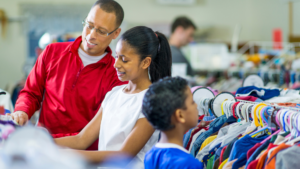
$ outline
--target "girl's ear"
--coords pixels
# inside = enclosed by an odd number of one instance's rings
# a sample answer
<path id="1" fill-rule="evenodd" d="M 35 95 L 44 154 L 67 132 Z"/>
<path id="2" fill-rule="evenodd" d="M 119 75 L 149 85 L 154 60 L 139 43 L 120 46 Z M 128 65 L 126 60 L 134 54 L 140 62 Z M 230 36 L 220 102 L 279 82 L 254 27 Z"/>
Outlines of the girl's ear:
<path id="1" fill-rule="evenodd" d="M 148 69 L 148 66 L 149 68 L 152 60 L 151 57 L 147 57 L 143 60 L 141 66 L 142 64 L 142 69 Z"/>

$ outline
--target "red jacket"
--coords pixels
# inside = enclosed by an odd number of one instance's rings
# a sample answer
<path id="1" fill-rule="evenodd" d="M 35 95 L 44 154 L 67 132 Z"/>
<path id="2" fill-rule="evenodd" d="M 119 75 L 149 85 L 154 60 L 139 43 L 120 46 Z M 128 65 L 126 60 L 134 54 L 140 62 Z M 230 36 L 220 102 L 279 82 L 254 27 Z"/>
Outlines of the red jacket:
<path id="1" fill-rule="evenodd" d="M 116 71 L 113 66 L 115 60 L 112 56 L 112 52 L 109 47 L 105 50 L 108 52 L 106 56 L 97 63 L 88 65 L 85 68 L 78 54 L 78 49 L 82 40 L 80 36 L 73 42 L 56 43 L 48 45 L 41 55 L 38 58 L 31 72 L 28 77 L 24 88 L 20 93 L 19 97 L 16 104 L 15 111 L 23 111 L 27 113 L 30 118 L 36 110 L 38 110 L 41 106 L 41 113 L 38 121 L 45 126 L 52 134 L 58 134 L 59 136 L 68 135 L 73 135 L 81 131 L 92 119 L 98 111 L 107 92 L 111 90 L 114 87 L 126 83 L 119 81 Z M 42 106 L 40 105 L 43 100 Z"/>

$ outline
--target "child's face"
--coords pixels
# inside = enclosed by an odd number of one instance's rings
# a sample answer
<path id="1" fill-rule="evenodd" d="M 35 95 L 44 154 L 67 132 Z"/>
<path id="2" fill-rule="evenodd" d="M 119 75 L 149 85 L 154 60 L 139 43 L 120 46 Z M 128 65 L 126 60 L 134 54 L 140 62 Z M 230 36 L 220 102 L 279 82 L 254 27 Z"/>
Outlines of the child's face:
<path id="1" fill-rule="evenodd" d="M 186 91 L 187 97 L 185 102 L 186 108 L 185 112 L 186 114 L 186 124 L 188 128 L 189 129 L 194 127 L 197 126 L 198 122 L 198 115 L 197 104 L 194 102 L 193 97 L 193 96 L 189 87 L 187 87 Z"/>
<path id="2" fill-rule="evenodd" d="M 116 51 L 115 62 L 114 66 L 117 72 L 117 73 L 119 80 L 124 81 L 135 80 L 139 78 L 144 71 L 147 71 L 140 60 L 140 56 L 137 54 L 136 50 L 129 45 L 125 42 L 125 41 L 121 40 L 117 43 L 116 47 Z"/>

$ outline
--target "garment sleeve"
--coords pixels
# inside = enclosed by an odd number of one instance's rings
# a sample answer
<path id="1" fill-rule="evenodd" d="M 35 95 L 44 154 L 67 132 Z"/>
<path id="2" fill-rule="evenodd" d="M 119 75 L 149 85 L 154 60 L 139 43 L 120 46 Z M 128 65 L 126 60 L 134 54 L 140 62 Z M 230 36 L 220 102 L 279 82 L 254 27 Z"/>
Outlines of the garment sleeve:
<path id="1" fill-rule="evenodd" d="M 33 68 L 27 78 L 24 88 L 21 90 L 15 106 L 15 111 L 23 111 L 28 114 L 29 118 L 29 120 L 34 113 L 34 112 L 40 108 L 43 97 L 45 87 L 46 75 L 46 70 L 45 59 L 48 53 L 50 47 L 48 45 L 38 58 Z"/>

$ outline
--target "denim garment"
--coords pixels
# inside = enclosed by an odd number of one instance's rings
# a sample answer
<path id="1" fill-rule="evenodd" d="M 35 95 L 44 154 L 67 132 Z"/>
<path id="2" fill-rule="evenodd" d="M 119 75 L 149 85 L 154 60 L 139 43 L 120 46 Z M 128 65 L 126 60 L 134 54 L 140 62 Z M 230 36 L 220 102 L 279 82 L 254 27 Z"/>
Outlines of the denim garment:
<path id="1" fill-rule="evenodd" d="M 210 122 L 209 128 L 206 132 L 202 133 L 196 140 L 192 146 L 191 144 L 192 148 L 190 154 L 194 156 L 194 158 L 197 154 L 202 144 L 205 140 L 207 138 L 211 135 L 219 130 L 226 121 L 227 119 L 225 115 L 223 115 L 215 119 L 211 124 Z"/>

